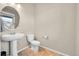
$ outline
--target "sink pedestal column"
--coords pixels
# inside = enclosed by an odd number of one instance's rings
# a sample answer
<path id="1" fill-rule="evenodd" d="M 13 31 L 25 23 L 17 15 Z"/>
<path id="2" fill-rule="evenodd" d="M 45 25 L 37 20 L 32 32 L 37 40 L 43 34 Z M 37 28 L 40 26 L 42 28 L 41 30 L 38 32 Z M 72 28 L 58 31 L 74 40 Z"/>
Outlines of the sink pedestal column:
<path id="1" fill-rule="evenodd" d="M 10 55 L 13 56 L 17 56 L 17 40 L 12 40 L 14 41 L 10 41 L 10 45 L 11 43 L 10 47 L 11 51 L 10 49 Z"/>

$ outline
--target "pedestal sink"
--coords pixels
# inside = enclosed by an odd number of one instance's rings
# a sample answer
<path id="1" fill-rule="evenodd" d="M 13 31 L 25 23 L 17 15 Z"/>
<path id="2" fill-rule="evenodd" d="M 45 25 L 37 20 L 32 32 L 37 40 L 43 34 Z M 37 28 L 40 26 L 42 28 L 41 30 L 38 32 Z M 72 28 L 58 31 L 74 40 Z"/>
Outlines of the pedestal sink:
<path id="1" fill-rule="evenodd" d="M 17 40 L 21 39 L 25 36 L 24 35 L 23 33 L 16 33 L 14 34 L 3 34 L 2 36 L 2 40 L 10 43 L 10 55 L 13 56 L 17 56 Z"/>

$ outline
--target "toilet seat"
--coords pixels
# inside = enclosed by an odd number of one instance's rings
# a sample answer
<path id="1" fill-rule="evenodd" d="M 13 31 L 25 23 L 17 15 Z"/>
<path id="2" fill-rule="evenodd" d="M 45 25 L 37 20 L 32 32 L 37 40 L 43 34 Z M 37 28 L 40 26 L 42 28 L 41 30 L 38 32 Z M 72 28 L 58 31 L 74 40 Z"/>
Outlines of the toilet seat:
<path id="1" fill-rule="evenodd" d="M 40 42 L 38 41 L 31 41 L 31 44 L 39 46 L 40 44 Z"/>

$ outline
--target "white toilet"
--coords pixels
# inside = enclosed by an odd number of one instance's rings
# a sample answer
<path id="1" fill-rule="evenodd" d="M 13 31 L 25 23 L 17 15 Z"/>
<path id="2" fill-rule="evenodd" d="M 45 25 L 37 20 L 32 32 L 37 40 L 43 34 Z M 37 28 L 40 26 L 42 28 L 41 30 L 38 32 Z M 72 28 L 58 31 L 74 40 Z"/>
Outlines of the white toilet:
<path id="1" fill-rule="evenodd" d="M 31 33 L 27 34 L 27 39 L 31 46 L 31 49 L 34 51 L 38 51 L 39 50 L 40 42 L 35 40 L 33 39 L 35 39 L 34 34 L 29 34 Z"/>

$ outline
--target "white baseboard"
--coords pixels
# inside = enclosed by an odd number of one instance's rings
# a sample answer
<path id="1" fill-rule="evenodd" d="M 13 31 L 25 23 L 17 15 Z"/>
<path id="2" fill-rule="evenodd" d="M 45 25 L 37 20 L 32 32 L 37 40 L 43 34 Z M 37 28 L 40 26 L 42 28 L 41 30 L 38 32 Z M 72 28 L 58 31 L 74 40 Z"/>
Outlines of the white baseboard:
<path id="1" fill-rule="evenodd" d="M 17 51 L 17 53 L 21 52 L 22 51 L 27 48 L 29 48 L 27 47 L 29 46 L 25 47 Z"/>
<path id="2" fill-rule="evenodd" d="M 44 46 L 39 46 L 45 48 L 51 51 L 53 51 L 63 56 L 70 56 L 66 54 L 58 51 L 52 49 Z"/>
<path id="3" fill-rule="evenodd" d="M 45 48 L 51 51 L 53 51 L 63 56 L 70 56 L 68 55 L 63 53 L 55 50 L 49 48 L 44 46 L 39 46 Z M 29 46 L 25 47 L 22 49 L 18 50 L 17 54 L 18 53 L 22 51 L 27 48 L 29 48 L 27 47 Z"/>

